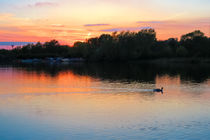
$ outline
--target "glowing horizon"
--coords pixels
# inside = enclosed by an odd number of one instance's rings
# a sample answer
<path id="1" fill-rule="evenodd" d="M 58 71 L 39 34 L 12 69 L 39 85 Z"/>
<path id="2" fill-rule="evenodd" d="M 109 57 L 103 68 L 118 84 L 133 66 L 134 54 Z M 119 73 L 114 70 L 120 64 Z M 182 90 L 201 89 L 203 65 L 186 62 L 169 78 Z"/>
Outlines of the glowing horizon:
<path id="1" fill-rule="evenodd" d="M 1 4 L 0 15 L 0 42 L 41 42 L 48 41 L 52 39 L 55 39 L 64 44 L 72 44 L 76 41 L 83 41 L 88 38 L 97 36 L 103 33 L 110 33 L 114 31 L 137 31 L 143 28 L 151 27 L 155 29 L 157 33 L 157 38 L 160 40 L 167 39 L 171 37 L 179 38 L 182 35 L 195 30 L 200 30 L 205 33 L 206 36 L 210 36 L 210 12 L 210 1 L 206 0 L 185 0 L 184 2 L 180 0 L 176 0 L 176 2 L 172 2 L 168 0 L 129 0 L 131 1 L 123 0 L 88 0 L 84 1 L 80 0 L 75 1 L 69 0 L 32 0 L 34 1 L 21 0 L 17 1 L 13 0 L 8 1 L 2 0 L 0 3 Z"/>

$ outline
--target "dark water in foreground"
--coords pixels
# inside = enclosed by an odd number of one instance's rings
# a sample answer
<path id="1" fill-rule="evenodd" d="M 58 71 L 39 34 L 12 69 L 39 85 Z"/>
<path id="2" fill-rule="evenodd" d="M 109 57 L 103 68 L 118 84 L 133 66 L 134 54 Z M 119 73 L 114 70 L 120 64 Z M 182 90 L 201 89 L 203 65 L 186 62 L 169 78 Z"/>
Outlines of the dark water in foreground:
<path id="1" fill-rule="evenodd" d="M 63 65 L 23 65 L 19 66 L 4 65 L 0 66 L 0 140 L 7 140 L 72 140 L 76 139 L 87 140 L 119 140 L 159 139 L 163 140 L 170 139 L 181 139 L 194 140 L 201 139 L 206 140 L 210 139 L 210 66 L 206 65 L 179 64 L 163 65 L 147 65 L 146 64 L 85 64 Z M 151 92 L 152 88 L 164 86 L 164 94 Z"/>

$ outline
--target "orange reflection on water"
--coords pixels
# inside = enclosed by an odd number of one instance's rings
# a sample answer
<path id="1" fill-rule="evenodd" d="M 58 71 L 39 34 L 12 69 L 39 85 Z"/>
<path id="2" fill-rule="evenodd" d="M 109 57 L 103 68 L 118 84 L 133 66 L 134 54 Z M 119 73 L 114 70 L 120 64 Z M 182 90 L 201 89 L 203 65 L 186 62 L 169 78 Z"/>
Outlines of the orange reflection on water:
<path id="1" fill-rule="evenodd" d="M 69 71 L 65 72 L 61 72 L 54 76 L 53 77 L 45 73 L 39 72 L 41 73 L 25 71 L 21 70 L 5 69 L 6 70 L 1 70 L 0 76 L 3 83 L 3 84 L 0 85 L 1 89 L 0 94 L 5 94 L 10 93 L 15 94 L 29 94 L 38 93 L 36 94 L 43 93 L 62 93 L 79 92 L 83 92 L 92 91 L 95 89 L 90 88 L 92 83 L 96 80 L 88 76 L 81 76 L 73 74 L 73 72 Z"/>
<path id="2" fill-rule="evenodd" d="M 157 75 L 155 80 L 156 86 L 156 88 L 160 88 L 162 87 L 164 88 L 164 92 L 167 93 L 168 91 L 171 95 L 175 96 L 173 95 L 177 95 L 181 93 L 180 91 L 181 81 L 180 77 L 179 75 L 174 77 L 171 77 L 168 75 L 161 76 Z"/>
<path id="3" fill-rule="evenodd" d="M 181 83 L 180 76 L 172 77 L 171 77 L 167 75 L 161 76 L 157 75 L 156 78 L 156 84 L 157 86 L 166 85 L 180 85 Z"/>

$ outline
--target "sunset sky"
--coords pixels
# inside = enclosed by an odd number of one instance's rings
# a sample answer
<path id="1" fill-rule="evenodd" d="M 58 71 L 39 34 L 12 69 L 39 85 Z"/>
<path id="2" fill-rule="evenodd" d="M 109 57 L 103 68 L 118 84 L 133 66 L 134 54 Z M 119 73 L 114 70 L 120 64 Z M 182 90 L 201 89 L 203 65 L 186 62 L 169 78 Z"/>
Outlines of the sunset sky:
<path id="1" fill-rule="evenodd" d="M 110 33 L 114 31 L 121 31 L 126 30 L 137 31 L 141 29 L 151 27 L 155 29 L 157 33 L 157 38 L 161 40 L 171 37 L 180 37 L 180 35 L 199 29 L 208 36 L 210 36 L 210 0 L 0 0 L 0 42 L 33 42 L 42 41 L 40 42 L 48 41 L 55 38 L 64 44 L 71 44 L 75 41 L 83 41 L 88 38 L 97 36 L 103 33 Z"/>

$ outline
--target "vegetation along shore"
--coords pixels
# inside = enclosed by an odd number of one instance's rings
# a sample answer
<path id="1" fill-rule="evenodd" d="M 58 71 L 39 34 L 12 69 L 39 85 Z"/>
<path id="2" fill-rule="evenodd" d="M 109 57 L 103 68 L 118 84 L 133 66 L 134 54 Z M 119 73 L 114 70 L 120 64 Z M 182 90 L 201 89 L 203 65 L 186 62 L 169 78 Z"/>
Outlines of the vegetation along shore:
<path id="1" fill-rule="evenodd" d="M 103 34 L 98 37 L 88 39 L 83 42 L 75 42 L 73 46 L 64 45 L 60 45 L 58 41 L 54 40 L 48 42 L 42 43 L 30 44 L 23 46 L 19 46 L 15 47 L 11 50 L 6 50 L 4 49 L 0 50 L 0 61 L 4 62 L 7 61 L 21 60 L 28 61 L 26 60 L 41 61 L 50 60 L 57 61 L 55 60 L 68 61 L 107 61 L 111 62 L 118 61 L 122 62 L 127 61 L 145 61 L 152 60 L 161 61 L 182 62 L 184 61 L 189 62 L 198 62 L 202 61 L 206 62 L 210 62 L 210 38 L 206 36 L 202 32 L 198 30 L 181 36 L 180 41 L 176 38 L 170 38 L 166 40 L 161 41 L 156 39 L 156 33 L 154 29 L 144 29 L 138 32 L 121 32 L 119 33 L 115 32 L 111 34 Z"/>

